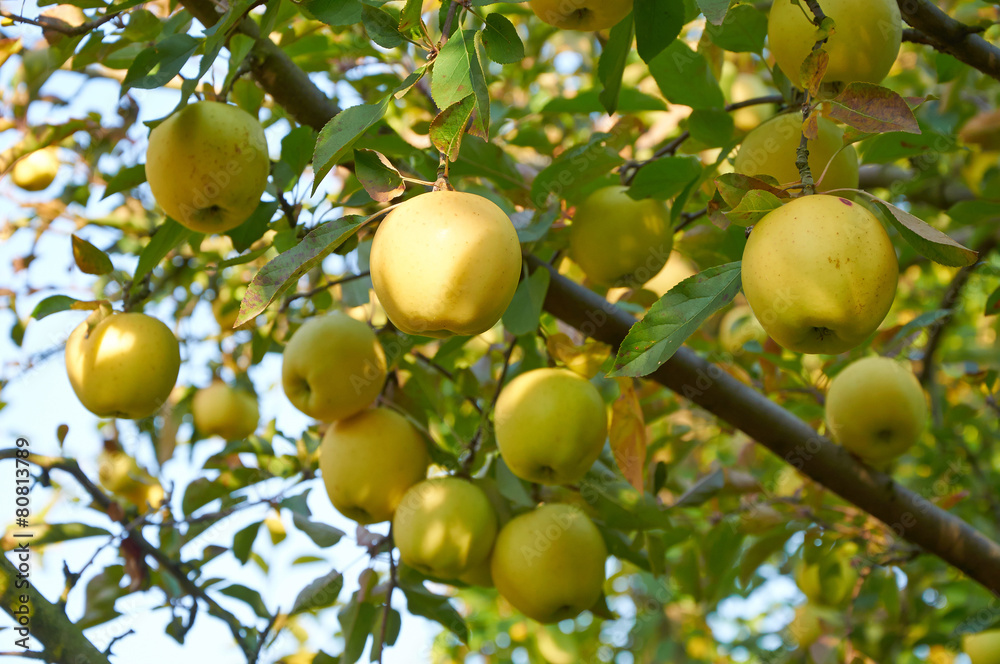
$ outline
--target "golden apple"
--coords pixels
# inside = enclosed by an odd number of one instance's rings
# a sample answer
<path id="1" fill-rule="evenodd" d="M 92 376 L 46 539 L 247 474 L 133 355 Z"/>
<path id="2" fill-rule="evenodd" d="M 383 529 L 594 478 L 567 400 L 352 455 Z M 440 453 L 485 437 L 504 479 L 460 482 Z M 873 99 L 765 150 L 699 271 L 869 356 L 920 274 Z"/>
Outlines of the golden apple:
<path id="1" fill-rule="evenodd" d="M 213 314 L 223 334 L 232 332 L 241 307 L 241 302 L 247 286 L 241 284 L 236 286 L 221 285 L 216 295 L 212 300 L 212 306 Z"/>
<path id="2" fill-rule="evenodd" d="M 825 14 L 836 22 L 836 28 L 823 47 L 830 56 L 824 82 L 866 82 L 878 84 L 886 77 L 895 61 L 900 48 L 902 29 L 901 16 L 896 0 L 824 0 L 821 6 Z M 817 28 L 812 23 L 812 14 L 806 6 L 789 0 L 775 0 L 771 7 L 768 24 L 768 42 L 776 62 L 794 85 L 803 88 L 800 73 L 802 63 L 812 50 L 817 38 Z"/>
<path id="3" fill-rule="evenodd" d="M 743 252 L 742 271 L 743 289 L 750 307 L 770 337 L 783 347 L 797 352 L 837 354 L 858 346 L 876 330 L 886 316 L 894 299 L 898 274 L 898 262 L 891 241 L 878 219 L 858 203 L 837 196 L 813 195 L 798 198 L 769 213 L 754 226 Z"/>
<path id="4" fill-rule="evenodd" d="M 742 72 L 735 75 L 730 91 L 730 102 L 741 102 L 757 98 L 776 94 L 776 91 L 768 87 L 758 74 Z M 775 112 L 776 106 L 772 104 L 759 104 L 738 109 L 731 114 L 736 128 L 745 132 L 750 131 L 772 116 Z"/>
<path id="5" fill-rule="evenodd" d="M 605 575 L 606 546 L 600 532 L 591 520 L 579 508 L 564 504 L 548 504 L 516 517 L 500 530 L 494 548 L 491 567 L 493 579 L 500 594 L 524 615 L 543 623 L 553 623 L 572 618 L 594 606 L 601 596 Z"/>
<path id="6" fill-rule="evenodd" d="M 374 290 L 390 321 L 405 334 L 444 338 L 453 334 L 473 336 L 491 329 L 502 316 L 513 298 L 521 274 L 521 253 L 516 231 L 509 217 L 489 199 L 473 194 L 449 191 L 437 191 L 416 196 L 393 209 L 380 224 L 372 243 L 370 265 Z"/>
<path id="7" fill-rule="evenodd" d="M 917 442 L 925 429 L 927 418 L 926 398 L 919 382 L 912 372 L 901 363 L 888 358 L 868 357 L 852 363 L 831 381 L 825 403 L 826 418 L 832 438 L 855 455 L 876 466 L 881 466 L 900 456 Z"/>
<path id="8" fill-rule="evenodd" d="M 328 428 L 321 443 L 319 467 L 328 494 L 333 505 L 341 514 L 362 524 L 370 524 L 389 520 L 409 488 L 424 479 L 429 461 L 426 445 L 419 432 L 403 415 L 386 408 L 375 408 L 336 422 Z"/>
<path id="9" fill-rule="evenodd" d="M 767 333 L 756 318 L 748 305 L 740 305 L 733 308 L 725 314 L 720 323 L 719 334 L 719 343 L 725 351 L 733 355 L 738 355 L 744 353 L 744 345 L 751 341 L 756 341 L 762 345 L 767 339 Z"/>
<path id="10" fill-rule="evenodd" d="M 192 401 L 192 411 L 195 427 L 200 432 L 210 436 L 219 436 L 227 440 L 236 440 L 248 437 L 256 430 L 259 418 L 257 397 L 247 390 L 231 387 L 220 381 L 215 381 L 208 387 L 197 392 Z"/>
<path id="11" fill-rule="evenodd" d="M 339 312 L 311 319 L 301 326 L 292 336 L 284 350 L 282 364 L 282 382 L 285 393 L 295 407 L 309 416 L 328 422 L 348 417 L 367 407 L 378 397 L 385 383 L 387 366 L 384 352 L 376 336 L 368 325 Z"/>
<path id="12" fill-rule="evenodd" d="M 202 101 L 187 106 L 170 116 L 151 131 L 145 166 L 146 177 L 155 199 L 168 215 L 182 225 L 196 232 L 218 234 L 232 229 L 245 222 L 258 206 L 269 176 L 270 164 L 264 131 L 257 119 L 238 107 L 218 102 Z"/>
<path id="13" fill-rule="evenodd" d="M 632 11 L 634 0 L 530 0 L 529 7 L 541 21 L 562 29 L 591 32 L 607 29 L 616 25 Z"/>
<path id="14" fill-rule="evenodd" d="M 963 650 L 973 664 L 1000 664 L 1000 630 L 995 630 L 963 635 Z"/>
<path id="15" fill-rule="evenodd" d="M 138 466 L 135 460 L 123 451 L 105 449 L 100 453 L 99 462 L 98 478 L 102 487 L 115 496 L 137 507 L 140 513 L 145 513 L 151 508 L 156 509 L 162 505 L 165 496 L 161 484 L 146 471 Z"/>
<path id="16" fill-rule="evenodd" d="M 528 481 L 544 484 L 571 484 L 581 480 L 598 456 L 605 442 L 608 424 L 605 404 L 599 392 L 591 383 L 570 370 L 558 368 L 541 368 L 521 374 L 503 388 L 497 401 L 494 414 L 497 445 L 501 455 L 513 474 Z"/>
<path id="17" fill-rule="evenodd" d="M 86 409 L 99 416 L 138 419 L 154 414 L 166 401 L 175 384 L 180 366 L 179 344 L 171 330 L 161 321 L 141 313 L 120 313 L 108 315 L 101 311 L 96 311 L 70 334 L 66 346 L 65 357 L 68 376 L 75 393 Z"/>
<path id="18" fill-rule="evenodd" d="M 400 502 L 393 517 L 392 531 L 402 562 L 427 575 L 444 579 L 454 579 L 479 567 L 488 559 L 497 533 L 498 526 L 496 513 L 485 492 L 469 480 L 455 477 L 444 477 L 426 480 L 411 487 Z"/>
<path id="19" fill-rule="evenodd" d="M 49 187 L 56 177 L 59 167 L 58 147 L 50 146 L 30 153 L 18 160 L 14 165 L 11 171 L 11 178 L 14 184 L 25 191 L 35 192 L 43 190 Z"/>
<path id="20" fill-rule="evenodd" d="M 750 176 L 769 175 L 785 186 L 801 182 L 801 178 L 796 166 L 797 150 L 801 141 L 802 123 L 800 113 L 785 113 L 769 120 L 747 134 L 734 159 L 734 169 L 736 173 Z M 853 145 L 843 146 L 843 130 L 830 120 L 820 117 L 818 123 L 818 134 L 816 139 L 808 141 L 809 163 L 814 181 L 818 182 L 816 190 L 820 192 L 843 188 L 856 189 L 859 184 L 859 170 L 857 152 Z"/>
<path id="21" fill-rule="evenodd" d="M 664 267 L 642 286 L 643 289 L 651 291 L 659 297 L 663 296 L 679 283 L 697 274 L 697 270 L 691 262 L 677 251 L 672 251 Z"/>
<path id="22" fill-rule="evenodd" d="M 594 191 L 577 207 L 569 230 L 570 256 L 581 268 L 590 280 L 606 285 L 637 287 L 657 274 L 665 266 L 674 243 L 668 207 L 661 201 L 650 199 L 635 201 L 626 194 L 627 188 L 622 186 L 611 186 Z"/>
<path id="23" fill-rule="evenodd" d="M 802 561 L 796 566 L 795 577 L 797 585 L 810 602 L 820 606 L 839 607 L 847 603 L 852 597 L 859 573 L 851 564 L 850 556 L 842 550 L 835 550 L 820 556 L 815 562 Z"/>

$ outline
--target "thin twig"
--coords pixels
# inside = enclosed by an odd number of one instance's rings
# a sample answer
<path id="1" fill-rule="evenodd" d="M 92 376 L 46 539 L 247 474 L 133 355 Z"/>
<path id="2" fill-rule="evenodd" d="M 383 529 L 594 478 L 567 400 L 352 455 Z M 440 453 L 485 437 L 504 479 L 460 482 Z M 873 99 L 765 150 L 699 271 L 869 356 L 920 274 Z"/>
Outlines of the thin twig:
<path id="1" fill-rule="evenodd" d="M 387 634 L 387 630 L 391 608 L 391 599 L 398 582 L 397 568 L 393 552 L 392 529 L 390 525 L 390 531 L 387 537 L 389 544 L 389 560 L 390 572 L 389 585 L 386 592 L 386 596 L 379 638 L 379 649 L 378 664 L 383 664 L 383 656 Z"/>
<path id="2" fill-rule="evenodd" d="M 465 473 L 469 473 L 473 466 L 487 421 L 488 414 L 493 412 L 497 401 L 504 385 L 512 354 L 517 344 L 517 339 L 515 336 L 510 342 L 504 356 L 504 360 L 501 372 L 497 382 L 494 394 L 490 402 L 487 412 L 483 415 L 483 419 L 481 423 L 469 444 L 468 452 L 462 464 L 462 468 Z"/>
<path id="3" fill-rule="evenodd" d="M 293 301 L 304 298 L 309 298 L 335 286 L 354 281 L 371 275 L 369 270 L 357 274 L 353 274 L 329 281 L 308 291 L 299 292 L 292 295 L 287 298 L 280 308 L 280 312 L 286 312 Z"/>
<path id="4" fill-rule="evenodd" d="M 4 10 L 0 10 L 0 16 L 15 22 L 31 25 L 47 30 L 51 30 L 71 37 L 83 35 L 91 32 L 102 25 L 121 16 L 125 12 L 116 12 L 82 24 L 78 26 L 72 26 L 62 20 L 41 16 L 37 19 L 33 19 L 15 14 Z"/>

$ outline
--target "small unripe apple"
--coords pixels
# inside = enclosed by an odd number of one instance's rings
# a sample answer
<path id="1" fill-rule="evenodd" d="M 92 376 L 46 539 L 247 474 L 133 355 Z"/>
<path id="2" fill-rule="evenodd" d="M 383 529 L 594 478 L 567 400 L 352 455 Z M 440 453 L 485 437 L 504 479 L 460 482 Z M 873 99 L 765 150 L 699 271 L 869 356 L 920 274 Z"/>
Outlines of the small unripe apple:
<path id="1" fill-rule="evenodd" d="M 762 345 L 767 340 L 767 333 L 756 318 L 748 305 L 738 305 L 727 312 L 720 322 L 719 335 L 719 342 L 723 349 L 734 356 L 742 353 L 745 344 L 751 341 L 756 341 Z"/>
<path id="2" fill-rule="evenodd" d="M 523 479 L 543 484 L 571 484 L 581 480 L 600 453 L 607 435 L 607 414 L 603 399 L 593 384 L 571 371 L 557 368 L 541 368 L 521 374 L 502 389 L 495 408 L 496 440 L 501 455 L 513 474 Z"/>
<path id="3" fill-rule="evenodd" d="M 1000 664 L 1000 630 L 992 630 L 973 634 L 963 634 L 963 650 L 973 664 Z"/>
<path id="4" fill-rule="evenodd" d="M 901 45 L 902 27 L 900 10 L 895 0 L 825 0 L 821 5 L 824 13 L 836 23 L 836 28 L 823 46 L 830 58 L 823 82 L 866 82 L 878 84 L 886 77 L 897 57 Z M 776 0 L 771 7 L 768 24 L 768 43 L 777 63 L 795 87 L 803 88 L 800 73 L 802 64 L 817 42 L 817 28 L 812 22 L 813 16 L 808 7 L 792 0 Z"/>
<path id="5" fill-rule="evenodd" d="M 161 321 L 141 313 L 120 313 L 108 315 L 100 311 L 96 311 L 75 329 L 67 341 L 65 355 L 68 376 L 74 391 L 84 407 L 100 417 L 143 418 L 154 414 L 166 401 L 175 384 L 180 366 L 179 344 L 171 330 Z"/>
<path id="6" fill-rule="evenodd" d="M 420 434 L 405 417 L 387 408 L 378 408 L 360 412 L 352 417 L 338 421 L 328 428 L 321 443 L 319 465 L 323 481 L 332 504 L 341 514 L 362 524 L 370 524 L 389 520 L 409 488 L 424 479 L 428 463 L 428 457 L 426 445 Z"/>
<path id="7" fill-rule="evenodd" d="M 891 241 L 878 219 L 860 204 L 844 198 L 826 195 L 812 195 L 797 198 L 769 213 L 754 226 L 744 250 L 742 265 L 742 285 L 749 305 L 769 336 L 782 347 L 801 353 L 838 354 L 860 345 L 878 328 L 890 309 L 896 292 L 898 263 Z"/>
<path id="8" fill-rule="evenodd" d="M 776 179 L 781 186 L 801 182 L 801 177 L 796 162 L 802 131 L 802 115 L 795 113 L 786 113 L 770 119 L 748 133 L 735 156 L 733 166 L 736 173 L 749 176 L 768 175 Z M 823 192 L 835 189 L 856 189 L 859 185 L 859 169 L 857 151 L 853 145 L 843 146 L 843 130 L 830 120 L 820 117 L 818 121 L 818 136 L 806 142 L 810 153 L 808 161 L 814 181 L 818 182 L 817 191 Z"/>
<path id="9" fill-rule="evenodd" d="M 210 436 L 218 435 L 226 440 L 236 440 L 248 437 L 256 430 L 259 418 L 258 402 L 255 396 L 247 390 L 231 387 L 220 381 L 215 381 L 208 387 L 197 392 L 192 401 L 192 411 L 195 427 L 200 432 Z"/>
<path id="10" fill-rule="evenodd" d="M 881 466 L 901 455 L 918 441 L 926 426 L 927 416 L 926 398 L 918 380 L 902 363 L 884 357 L 868 357 L 852 363 L 831 381 L 825 403 L 826 418 L 833 439 L 857 456 L 876 466 Z"/>
<path id="11" fill-rule="evenodd" d="M 613 27 L 626 17 L 633 8 L 633 0 L 530 0 L 529 5 L 538 18 L 546 23 L 565 30 L 589 31 L 598 31 Z"/>
<path id="12" fill-rule="evenodd" d="M 445 579 L 454 579 L 479 567 L 488 560 L 498 528 L 497 517 L 490 501 L 483 490 L 470 481 L 455 477 L 428 479 L 411 487 L 400 501 L 393 517 L 393 536 L 403 562 L 429 576 Z"/>
<path id="13" fill-rule="evenodd" d="M 292 336 L 284 350 L 282 364 L 282 384 L 286 395 L 294 406 L 307 415 L 327 422 L 349 417 L 367 407 L 376 399 L 385 383 L 387 366 L 384 351 L 376 336 L 368 325 L 339 312 L 311 319 L 301 326 Z"/>
<path id="14" fill-rule="evenodd" d="M 18 160 L 14 165 L 11 171 L 11 178 L 14 184 L 25 191 L 35 192 L 43 190 L 49 187 L 56 177 L 59 167 L 58 147 L 50 146 L 45 148 L 32 152 Z"/>
<path id="15" fill-rule="evenodd" d="M 370 265 L 373 288 L 390 321 L 405 334 L 444 338 L 453 334 L 471 336 L 487 331 L 498 322 L 513 298 L 521 274 L 521 255 L 516 230 L 507 214 L 487 198 L 474 194 L 450 191 L 437 191 L 416 196 L 393 209 L 380 224 L 371 247 Z"/>
<path id="16" fill-rule="evenodd" d="M 553 623 L 576 617 L 580 613 L 593 607 L 600 598 L 605 577 L 606 546 L 600 532 L 591 520 L 579 508 L 564 504 L 548 504 L 518 516 L 501 529 L 494 547 L 491 566 L 493 579 L 499 594 L 525 615 L 542 623 Z"/>
<path id="17" fill-rule="evenodd" d="M 627 188 L 622 186 L 611 186 L 594 191 L 577 207 L 569 230 L 570 256 L 591 280 L 604 285 L 637 287 L 655 276 L 667 262 L 673 245 L 673 235 L 668 208 L 662 201 L 652 199 L 634 200 L 626 194 Z"/>
<path id="18" fill-rule="evenodd" d="M 202 101 L 187 106 L 165 119 L 150 134 L 145 166 L 146 176 L 154 197 L 167 214 L 183 226 L 200 233 L 222 233 L 238 226 L 248 219 L 257 207 L 266 186 L 270 168 L 270 162 L 264 132 L 258 120 L 239 107 L 218 102 Z"/>

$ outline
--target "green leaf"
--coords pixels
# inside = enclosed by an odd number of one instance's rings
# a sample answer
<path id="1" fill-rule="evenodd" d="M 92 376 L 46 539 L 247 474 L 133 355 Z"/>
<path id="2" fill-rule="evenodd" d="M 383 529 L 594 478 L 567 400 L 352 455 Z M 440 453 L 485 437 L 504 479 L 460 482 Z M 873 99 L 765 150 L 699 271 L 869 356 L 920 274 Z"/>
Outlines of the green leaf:
<path id="1" fill-rule="evenodd" d="M 511 64 L 521 61 L 525 56 L 524 46 L 513 23 L 502 14 L 498 13 L 492 13 L 487 16 L 481 39 L 487 56 L 493 61 L 499 64 Z"/>
<path id="2" fill-rule="evenodd" d="M 235 27 L 250 9 L 255 0 L 234 0 L 229 5 L 225 13 L 215 24 L 204 31 L 205 39 L 204 53 L 201 57 L 199 71 L 197 79 L 200 79 L 207 74 Z"/>
<path id="3" fill-rule="evenodd" d="M 73 234 L 71 238 L 72 250 L 75 263 L 82 272 L 93 275 L 101 275 L 109 273 L 114 269 L 110 258 L 101 250 L 89 242 Z"/>
<path id="4" fill-rule="evenodd" d="M 390 49 L 398 47 L 405 41 L 399 33 L 398 27 L 399 21 L 390 14 L 382 9 L 365 4 L 362 8 L 362 21 L 370 39 L 383 48 Z"/>
<path id="5" fill-rule="evenodd" d="M 648 493 L 638 491 L 620 475 L 612 471 L 599 461 L 580 483 L 580 496 L 598 511 L 605 523 L 614 524 L 616 529 L 627 531 L 636 530 L 640 531 L 670 529 L 672 525 L 667 509 Z"/>
<path id="6" fill-rule="evenodd" d="M 554 196 L 559 200 L 571 200 L 588 184 L 599 178 L 606 176 L 625 161 L 616 149 L 608 145 L 609 134 L 593 134 L 588 143 L 575 146 L 562 154 L 538 174 L 532 184 L 531 199 L 537 209 L 545 209 L 550 196 Z"/>
<path id="7" fill-rule="evenodd" d="M 451 161 L 457 159 L 460 150 L 462 139 L 476 105 L 475 96 L 471 94 L 447 108 L 436 116 L 430 126 L 430 138 L 435 147 Z"/>
<path id="8" fill-rule="evenodd" d="M 250 37 L 242 33 L 232 34 L 229 40 L 228 47 L 230 54 L 227 65 L 227 73 L 223 83 L 223 89 L 230 89 L 237 74 L 254 46 L 254 40 Z"/>
<path id="9" fill-rule="evenodd" d="M 125 94 L 130 88 L 153 89 L 161 87 L 175 77 L 202 42 L 186 34 L 172 34 L 155 45 L 145 49 L 136 56 L 123 79 L 121 87 L 121 95 Z"/>
<path id="10" fill-rule="evenodd" d="M 540 112 L 545 113 L 570 113 L 577 114 L 598 113 L 606 110 L 602 105 L 600 99 L 601 91 L 596 88 L 592 88 L 578 93 L 574 97 L 568 98 L 560 96 L 547 102 Z M 666 104 L 658 97 L 646 94 L 633 88 L 627 87 L 620 91 L 618 99 L 618 112 L 623 113 L 632 113 L 644 111 L 666 111 Z"/>
<path id="11" fill-rule="evenodd" d="M 101 201 L 112 195 L 139 186 L 146 181 L 145 164 L 139 164 L 134 166 L 121 168 L 111 179 L 106 186 L 105 191 L 101 199 Z"/>
<path id="12" fill-rule="evenodd" d="M 262 201 L 246 221 L 224 234 L 231 238 L 235 249 L 241 253 L 247 250 L 251 245 L 262 237 L 267 230 L 273 216 L 280 206 L 277 201 Z M 224 262 L 228 265 L 234 265 L 240 263 L 229 262 L 236 259 L 232 259 Z M 269 247 L 264 247 L 265 251 Z"/>
<path id="13" fill-rule="evenodd" d="M 469 637 L 468 628 L 461 616 L 450 603 L 447 597 L 435 595 L 426 590 L 422 585 L 410 585 L 401 583 L 400 587 L 403 591 L 407 601 L 407 607 L 410 613 L 435 621 L 453 633 L 464 643 L 468 643 Z"/>
<path id="14" fill-rule="evenodd" d="M 289 613 L 290 616 L 309 611 L 313 611 L 331 606 L 335 604 L 343 587 L 344 580 L 342 574 L 333 569 L 331 572 L 316 579 L 303 588 L 297 596 Z"/>
<path id="15" fill-rule="evenodd" d="M 72 309 L 74 303 L 80 302 L 80 300 L 62 295 L 53 295 L 44 299 L 37 304 L 29 317 L 40 320 L 52 314 Z"/>
<path id="16" fill-rule="evenodd" d="M 373 626 L 377 615 L 377 608 L 370 603 L 359 600 L 356 594 L 350 603 L 339 612 L 338 617 L 341 627 L 345 643 L 339 662 L 341 664 L 354 664 L 362 655 L 369 636 L 371 635 Z"/>
<path id="17" fill-rule="evenodd" d="M 672 198 L 682 191 L 687 185 L 701 176 L 703 170 L 700 160 L 693 156 L 675 156 L 663 158 L 648 164 L 638 171 L 627 194 L 636 201 L 651 197 L 660 200 L 666 200 Z"/>
<path id="18" fill-rule="evenodd" d="M 30 526 L 31 537 L 30 542 L 31 547 L 40 547 L 50 544 L 98 536 L 107 537 L 112 534 L 106 529 L 82 523 L 41 523 Z M 16 546 L 17 540 L 9 538 L 12 545 Z M 5 549 L 8 538 L 5 536 Z"/>
<path id="19" fill-rule="evenodd" d="M 323 548 L 329 547 L 338 543 L 345 535 L 345 533 L 334 527 L 321 523 L 313 521 L 293 511 L 293 522 L 295 526 L 309 537 L 314 543 Z"/>
<path id="20" fill-rule="evenodd" d="M 420 25 L 423 0 L 406 0 L 404 7 L 400 14 L 400 18 L 398 28 L 399 32 L 407 32 L 411 29 Z"/>
<path id="21" fill-rule="evenodd" d="M 678 498 L 671 507 L 688 507 L 699 506 L 718 495 L 723 489 L 725 485 L 725 472 L 721 469 L 716 469 L 707 475 L 701 478 Z"/>
<path id="22" fill-rule="evenodd" d="M 1000 288 L 998 288 L 988 297 L 984 315 L 987 316 L 995 315 L 1000 313 Z"/>
<path id="23" fill-rule="evenodd" d="M 153 270 L 156 266 L 169 252 L 189 238 L 193 233 L 189 230 L 168 217 L 156 230 L 147 244 L 142 250 L 132 279 L 132 293 L 137 292 L 143 278 Z"/>
<path id="24" fill-rule="evenodd" d="M 978 260 L 978 253 L 961 245 L 948 236 L 917 217 L 895 206 L 866 193 L 873 203 L 883 215 L 897 230 L 904 239 L 920 254 L 942 265 L 957 267 L 972 265 Z"/>
<path id="25" fill-rule="evenodd" d="M 704 14 L 709 23 L 713 25 L 721 25 L 726 16 L 730 4 L 730 0 L 696 0 L 698 7 Z"/>
<path id="26" fill-rule="evenodd" d="M 700 109 L 692 112 L 688 119 L 688 128 L 693 138 L 708 147 L 723 147 L 729 144 L 732 139 L 734 130 L 734 122 L 731 114 L 722 109 Z"/>
<path id="27" fill-rule="evenodd" d="M 941 154 L 952 152 L 958 149 L 958 142 L 952 137 L 923 129 L 920 135 L 903 132 L 891 132 L 877 135 L 865 141 L 862 145 L 864 163 L 891 163 L 901 159 L 930 153 Z"/>
<path id="28" fill-rule="evenodd" d="M 288 185 L 293 185 L 309 163 L 312 156 L 312 148 L 317 140 L 317 134 L 313 129 L 307 126 L 300 126 L 294 128 L 281 139 L 281 161 L 288 165 L 293 176 Z"/>
<path id="29" fill-rule="evenodd" d="M 767 18 L 765 14 L 750 4 L 737 4 L 730 9 L 724 21 L 718 25 L 707 23 L 705 30 L 709 37 L 715 45 L 725 50 L 733 52 L 745 52 L 762 53 L 767 35 Z"/>
<path id="30" fill-rule="evenodd" d="M 941 320 L 950 316 L 952 312 L 948 310 L 940 309 L 923 313 L 912 320 L 902 327 L 892 338 L 886 345 L 891 347 L 905 338 L 917 330 L 932 326 Z"/>
<path id="31" fill-rule="evenodd" d="M 609 38 L 602 51 L 598 65 L 597 73 L 603 88 L 599 96 L 602 105 L 607 111 L 609 115 L 615 113 L 622 84 L 624 70 L 631 50 L 632 43 L 635 33 L 634 14 L 630 14 L 611 29 Z"/>
<path id="32" fill-rule="evenodd" d="M 192 481 L 185 490 L 181 506 L 183 515 L 189 516 L 202 507 L 217 499 L 230 495 L 231 489 L 224 484 L 202 477 Z"/>
<path id="33" fill-rule="evenodd" d="M 473 63 L 469 52 L 475 50 L 466 44 L 465 32 L 474 32 L 462 30 L 455 33 L 454 37 L 447 41 L 434 62 L 431 77 L 431 90 L 434 101 L 442 109 L 446 109 L 463 100 L 473 93 L 471 74 Z M 473 44 L 473 37 L 469 36 L 469 44 Z"/>
<path id="34" fill-rule="evenodd" d="M 546 270 L 538 270 L 520 282 L 513 298 L 502 318 L 506 330 L 512 334 L 518 336 L 534 333 L 538 326 L 550 279 L 550 273 Z"/>
<path id="35" fill-rule="evenodd" d="M 649 63 L 650 71 L 664 97 L 672 103 L 689 106 L 694 109 L 721 108 L 725 103 L 723 95 L 707 61 L 702 54 L 694 52 L 682 40 L 675 40 L 668 47 Z"/>
<path id="36" fill-rule="evenodd" d="M 781 552 L 788 540 L 796 531 L 789 529 L 782 529 L 759 538 L 750 545 L 740 559 L 739 566 L 739 578 L 741 583 L 746 586 L 760 567 L 763 564 L 775 554 Z"/>
<path id="37" fill-rule="evenodd" d="M 358 23 L 362 20 L 363 4 L 358 0 L 311 0 L 300 5 L 310 14 L 318 20 L 332 27 L 348 26 Z"/>
<path id="38" fill-rule="evenodd" d="M 234 584 L 218 591 L 222 594 L 242 601 L 248 605 L 255 613 L 259 617 L 268 620 L 271 616 L 261 596 L 257 591 L 242 585 Z"/>
<path id="39" fill-rule="evenodd" d="M 745 227 L 753 225 L 769 213 L 782 205 L 781 200 L 771 192 L 759 189 L 754 189 L 746 192 L 737 205 L 730 210 L 723 212 L 724 216 L 732 223 Z"/>
<path id="40" fill-rule="evenodd" d="M 258 534 L 262 522 L 258 521 L 244 528 L 237 532 L 233 539 L 232 551 L 237 560 L 244 565 L 248 561 L 252 550 L 252 546 Z"/>
<path id="41" fill-rule="evenodd" d="M 405 184 L 398 171 L 394 168 L 386 157 L 380 153 L 372 150 L 363 150 L 354 149 L 354 155 L 355 173 L 365 190 L 374 201 L 381 202 L 387 202 L 401 195 L 405 190 Z"/>
<path id="42" fill-rule="evenodd" d="M 320 132 L 316 145 L 313 158 L 315 173 L 313 191 L 315 193 L 319 185 L 333 167 L 347 155 L 353 144 L 362 134 L 382 119 L 393 96 L 389 95 L 375 104 L 354 106 L 343 110 L 328 122 Z"/>
<path id="43" fill-rule="evenodd" d="M 619 349 L 614 370 L 610 375 L 640 377 L 652 373 L 666 362 L 691 334 L 695 332 L 707 318 L 733 299 L 741 287 L 740 262 L 734 262 L 710 268 L 681 282 L 654 304 L 644 318 L 633 326 Z"/>
<path id="44" fill-rule="evenodd" d="M 310 231 L 301 242 L 273 259 L 259 270 L 248 287 L 241 304 L 240 314 L 234 326 L 240 326 L 257 316 L 277 297 L 287 289 L 297 283 L 301 276 L 313 268 L 368 222 L 369 218 L 351 215 L 338 220 L 324 223 Z"/>
<path id="45" fill-rule="evenodd" d="M 643 61 L 648 63 L 673 42 L 679 35 L 685 21 L 685 12 L 684 3 L 679 0 L 635 0 L 634 6 L 635 28 L 638 52 Z"/>

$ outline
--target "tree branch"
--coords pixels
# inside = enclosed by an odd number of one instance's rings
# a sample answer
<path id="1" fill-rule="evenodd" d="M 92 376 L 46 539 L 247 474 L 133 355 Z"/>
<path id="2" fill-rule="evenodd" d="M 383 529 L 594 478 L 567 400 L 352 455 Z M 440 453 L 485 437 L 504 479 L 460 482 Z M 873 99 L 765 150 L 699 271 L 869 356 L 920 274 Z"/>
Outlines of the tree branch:
<path id="1" fill-rule="evenodd" d="M 886 524 L 903 538 L 938 556 L 993 592 L 1000 593 L 1000 545 L 990 540 L 962 520 L 893 481 L 890 477 L 859 462 L 843 448 L 820 436 L 805 422 L 686 347 L 681 347 L 670 360 L 648 378 L 665 386 L 743 431 L 801 472 Z M 530 270 L 547 269 L 550 273 L 550 284 L 545 301 L 545 310 L 592 338 L 618 348 L 635 320 L 631 315 L 606 301 L 599 295 L 571 281 L 537 258 L 530 256 L 526 258 Z"/>
<path id="2" fill-rule="evenodd" d="M 977 34 L 978 28 L 964 24 L 952 18 L 928 0 L 897 0 L 903 19 L 918 32 L 907 32 L 906 36 L 913 41 L 930 45 L 936 50 L 948 54 L 995 79 L 1000 80 L 1000 49 Z"/>

